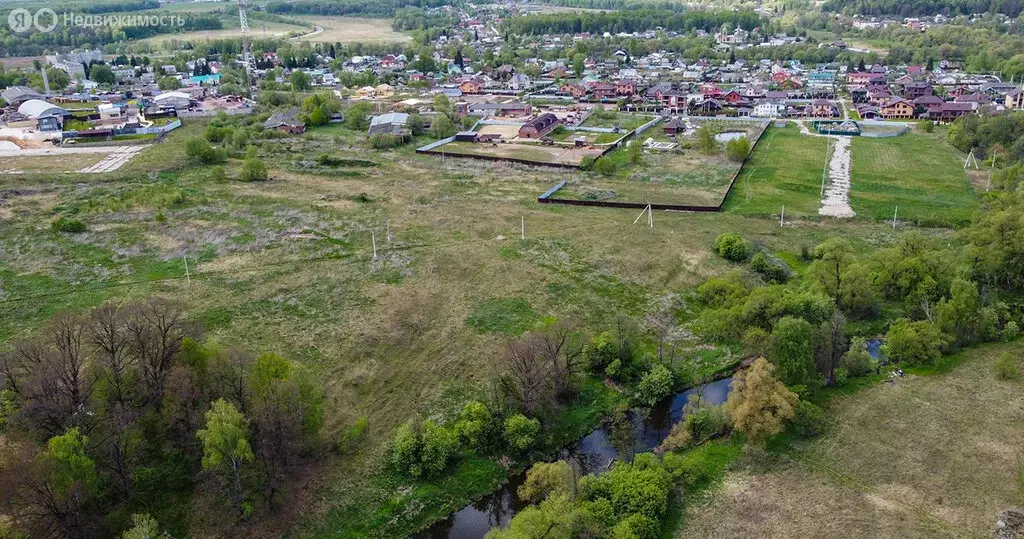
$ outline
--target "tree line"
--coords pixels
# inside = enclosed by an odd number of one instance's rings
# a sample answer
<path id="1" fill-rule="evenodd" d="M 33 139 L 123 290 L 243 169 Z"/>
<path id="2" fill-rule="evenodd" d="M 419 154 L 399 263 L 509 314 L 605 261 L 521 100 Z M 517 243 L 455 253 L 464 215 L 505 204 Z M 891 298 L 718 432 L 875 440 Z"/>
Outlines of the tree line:
<path id="1" fill-rule="evenodd" d="M 999 13 L 1016 18 L 1024 9 L 1024 4 L 1018 0 L 929 0 L 925 1 L 915 0 L 829 0 L 820 6 L 823 11 L 841 12 L 847 15 L 859 15 L 913 17 L 928 16 L 940 14 L 948 16 Z"/>
<path id="2" fill-rule="evenodd" d="M 513 17 L 506 20 L 502 27 L 505 34 L 520 35 L 570 34 L 586 32 L 595 33 L 643 32 L 659 28 L 670 31 L 685 32 L 701 29 L 711 33 L 717 31 L 724 25 L 750 30 L 763 22 L 760 16 L 751 11 L 729 11 L 715 12 L 697 11 L 681 12 L 666 10 L 640 9 L 610 12 L 555 13 Z"/>
<path id="3" fill-rule="evenodd" d="M 270 13 L 289 14 L 338 15 L 383 16 L 391 16 L 395 14 L 396 9 L 404 7 L 439 7 L 447 4 L 444 0 L 343 0 L 339 1 L 331 0 L 306 0 L 298 2 L 273 1 L 267 4 L 266 11 Z"/>
<path id="4" fill-rule="evenodd" d="M 40 334 L 15 341 L 0 357 L 0 426 L 8 450 L 0 472 L 0 504 L 14 531 L 32 537 L 112 537 L 139 523 L 179 536 L 188 535 L 188 501 L 198 488 L 209 493 L 211 500 L 222 500 L 210 509 L 223 516 L 224 530 L 243 519 L 254 518 L 276 507 L 291 476 L 321 450 L 319 436 L 324 419 L 323 389 L 301 367 L 273 353 L 255 355 L 245 350 L 225 348 L 202 338 L 201 329 L 187 319 L 182 305 L 159 297 L 128 304 L 107 303 L 84 314 L 58 314 Z"/>

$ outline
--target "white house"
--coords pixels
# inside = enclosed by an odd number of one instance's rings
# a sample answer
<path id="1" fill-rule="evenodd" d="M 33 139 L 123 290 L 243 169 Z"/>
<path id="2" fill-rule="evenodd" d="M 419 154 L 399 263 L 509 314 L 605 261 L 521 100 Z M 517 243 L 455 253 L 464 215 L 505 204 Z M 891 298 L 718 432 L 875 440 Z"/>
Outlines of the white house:
<path id="1" fill-rule="evenodd" d="M 775 102 L 762 102 L 755 105 L 753 109 L 753 116 L 757 117 L 772 118 L 777 118 L 784 115 L 787 108 L 786 104 Z"/>
<path id="2" fill-rule="evenodd" d="M 159 107 L 164 108 L 185 109 L 189 106 L 191 99 L 189 95 L 185 93 L 176 91 L 169 92 L 165 92 L 153 97 L 153 102 Z"/>

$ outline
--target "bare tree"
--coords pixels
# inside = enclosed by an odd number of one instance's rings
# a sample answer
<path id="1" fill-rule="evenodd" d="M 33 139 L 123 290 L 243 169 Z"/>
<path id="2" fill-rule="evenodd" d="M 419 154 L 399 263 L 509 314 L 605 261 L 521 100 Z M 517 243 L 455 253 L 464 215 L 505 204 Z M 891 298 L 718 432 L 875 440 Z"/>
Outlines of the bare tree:
<path id="1" fill-rule="evenodd" d="M 81 318 L 68 314 L 62 314 L 55 317 L 41 336 L 37 340 L 18 343 L 11 356 L 15 362 L 8 369 L 16 380 L 15 385 L 24 402 L 21 410 L 29 426 L 48 437 L 63 433 L 71 427 L 78 426 L 86 434 L 95 426 L 94 414 L 88 407 L 95 379 L 86 372 L 87 356 L 84 340 L 85 324 Z"/>
<path id="2" fill-rule="evenodd" d="M 533 337 L 536 341 L 536 349 L 547 363 L 556 397 L 563 398 L 569 395 L 573 389 L 572 379 L 583 358 L 583 340 L 571 322 L 557 322 Z"/>
<path id="3" fill-rule="evenodd" d="M 166 382 L 173 366 L 173 361 L 180 348 L 182 339 L 188 335 L 184 318 L 184 311 L 182 305 L 160 298 L 150 298 L 143 302 L 128 308 L 126 318 L 126 328 L 130 338 L 131 352 L 138 363 L 142 377 L 147 389 L 147 402 L 156 408 L 160 408 Z"/>
<path id="4" fill-rule="evenodd" d="M 131 353 L 131 339 L 123 311 L 113 303 L 107 303 L 91 311 L 89 318 L 89 342 L 96 352 L 97 361 L 106 381 L 106 397 L 109 402 L 124 407 L 129 405 L 133 400 L 134 387 L 132 370 L 135 366 L 137 357 Z"/>
<path id="5" fill-rule="evenodd" d="M 527 334 L 518 340 L 509 342 L 504 356 L 507 374 L 503 384 L 507 393 L 517 401 L 527 415 L 534 415 L 555 399 L 554 377 L 551 365 L 545 352 L 545 345 L 542 339 L 532 334 Z"/>

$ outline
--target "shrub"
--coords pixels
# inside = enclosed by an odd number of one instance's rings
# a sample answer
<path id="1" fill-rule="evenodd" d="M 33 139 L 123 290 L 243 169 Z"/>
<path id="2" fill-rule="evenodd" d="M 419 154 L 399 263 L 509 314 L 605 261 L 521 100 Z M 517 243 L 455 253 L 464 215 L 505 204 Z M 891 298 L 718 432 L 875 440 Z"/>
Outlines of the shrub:
<path id="1" fill-rule="evenodd" d="M 771 283 L 783 284 L 788 281 L 790 272 L 788 265 L 783 261 L 769 256 L 762 252 L 758 252 L 751 260 L 751 268 L 760 275 L 766 282 Z"/>
<path id="2" fill-rule="evenodd" d="M 805 400 L 798 401 L 795 411 L 795 415 L 789 421 L 790 427 L 798 434 L 805 437 L 813 437 L 818 435 L 823 431 L 826 426 L 826 419 L 824 411 L 819 407 Z"/>
<path id="3" fill-rule="evenodd" d="M 362 440 L 368 427 L 368 420 L 366 416 L 361 416 L 354 423 L 343 430 L 339 439 L 338 449 L 343 452 L 350 450 Z"/>
<path id="4" fill-rule="evenodd" d="M 257 157 L 247 157 L 244 162 L 240 174 L 239 179 L 244 182 L 265 181 L 269 179 L 269 176 L 266 165 Z"/>
<path id="5" fill-rule="evenodd" d="M 1021 377 L 1020 365 L 1017 359 L 1010 353 L 1003 353 L 997 360 L 995 366 L 995 374 L 998 380 L 1015 380 Z"/>
<path id="6" fill-rule="evenodd" d="M 660 364 L 655 366 L 642 377 L 637 388 L 637 401 L 646 406 L 652 406 L 664 398 L 671 395 L 674 381 L 672 372 L 665 366 Z"/>
<path id="7" fill-rule="evenodd" d="M 941 357 L 943 348 L 947 345 L 947 337 L 941 332 L 936 324 L 928 320 L 913 322 L 902 317 L 893 323 L 886 335 L 886 342 L 883 346 L 883 351 L 892 361 L 911 365 L 932 364 Z"/>
<path id="8" fill-rule="evenodd" d="M 60 216 L 55 219 L 52 223 L 52 229 L 57 232 L 71 233 L 74 234 L 85 232 L 87 229 L 87 225 L 81 220 Z"/>
<path id="9" fill-rule="evenodd" d="M 660 532 L 661 526 L 659 522 L 648 516 L 634 513 L 628 516 L 613 527 L 611 536 L 616 539 L 654 539 L 658 537 Z"/>
<path id="10" fill-rule="evenodd" d="M 608 176 L 614 175 L 617 171 L 617 165 L 609 159 L 605 158 L 599 158 L 594 165 L 594 170 L 601 175 Z"/>
<path id="11" fill-rule="evenodd" d="M 459 421 L 455 424 L 455 429 L 464 445 L 469 449 L 478 450 L 486 445 L 493 421 L 493 416 L 490 410 L 482 403 L 473 401 L 466 404 L 461 410 Z"/>
<path id="12" fill-rule="evenodd" d="M 860 377 L 869 374 L 874 368 L 874 361 L 866 349 L 866 345 L 863 339 L 855 339 L 848 350 L 843 356 L 840 361 L 840 366 L 849 375 L 855 377 Z"/>
<path id="13" fill-rule="evenodd" d="M 711 278 L 699 286 L 696 291 L 698 296 L 704 304 L 710 307 L 716 307 L 727 306 L 738 300 L 742 299 L 748 292 L 747 287 L 735 276 L 729 276 L 721 278 Z"/>
<path id="14" fill-rule="evenodd" d="M 528 418 L 521 414 L 516 414 L 509 417 L 505 422 L 504 437 L 509 446 L 520 452 L 525 452 L 533 446 L 540 431 L 540 424 L 538 420 Z"/>
<path id="15" fill-rule="evenodd" d="M 1004 326 L 1001 332 L 1001 340 L 1004 342 L 1010 342 L 1018 338 L 1020 334 L 1020 331 L 1017 323 L 1011 320 Z"/>
<path id="16" fill-rule="evenodd" d="M 738 234 L 730 233 L 723 233 L 716 238 L 714 249 L 717 254 L 730 261 L 739 262 L 746 260 L 749 255 L 750 248 L 746 241 Z"/>
<path id="17" fill-rule="evenodd" d="M 924 120 L 917 125 L 925 132 L 928 133 L 932 133 L 935 127 L 935 123 L 930 120 Z"/>
<path id="18" fill-rule="evenodd" d="M 210 168 L 209 173 L 209 177 L 210 181 L 217 182 L 226 182 L 228 178 L 223 166 L 215 166 Z"/>
<path id="19" fill-rule="evenodd" d="M 662 451 L 673 451 L 693 445 L 700 444 L 710 439 L 727 433 L 731 427 L 730 420 L 723 406 L 711 406 L 701 401 L 699 395 L 691 395 L 689 400 L 684 409 L 684 420 L 674 425 L 669 434 L 660 446 Z"/>
<path id="20" fill-rule="evenodd" d="M 438 475 L 446 468 L 457 447 L 457 438 L 454 433 L 432 420 L 428 420 L 421 425 L 412 422 L 399 427 L 392 445 L 392 463 L 397 470 L 414 477 L 429 477 Z"/>
<path id="21" fill-rule="evenodd" d="M 202 164 L 216 164 L 225 162 L 227 158 L 226 152 L 222 149 L 213 146 L 202 138 L 196 137 L 192 137 L 186 143 L 186 156 L 194 162 Z"/>
<path id="22" fill-rule="evenodd" d="M 770 353 L 771 347 L 771 336 L 769 332 L 761 328 L 756 327 L 750 329 L 743 335 L 742 344 L 742 355 L 747 358 L 754 357 L 765 357 Z"/>
<path id="23" fill-rule="evenodd" d="M 726 144 L 726 153 L 729 160 L 736 162 L 741 162 L 745 160 L 751 149 L 750 141 L 744 136 L 737 139 L 731 140 Z"/>
<path id="24" fill-rule="evenodd" d="M 371 136 L 369 139 L 371 146 L 375 149 L 389 149 L 401 146 L 404 142 L 404 138 L 388 133 L 379 133 Z"/>

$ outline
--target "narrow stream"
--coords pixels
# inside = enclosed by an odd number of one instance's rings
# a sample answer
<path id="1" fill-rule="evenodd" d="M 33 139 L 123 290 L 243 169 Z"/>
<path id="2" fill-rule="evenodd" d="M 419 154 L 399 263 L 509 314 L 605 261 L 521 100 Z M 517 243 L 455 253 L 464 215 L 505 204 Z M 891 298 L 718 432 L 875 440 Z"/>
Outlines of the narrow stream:
<path id="1" fill-rule="evenodd" d="M 603 472 L 616 459 L 631 460 L 635 454 L 654 449 L 666 438 L 673 424 L 679 422 L 683 416 L 683 409 L 691 394 L 700 394 L 704 401 L 714 405 L 722 404 L 726 401 L 733 378 L 727 378 L 691 389 L 664 400 L 650 410 L 649 414 L 631 413 L 629 417 L 629 426 L 625 429 L 613 429 L 603 427 L 594 431 L 562 451 L 560 458 L 569 461 L 582 475 Z M 492 528 L 505 526 L 517 513 L 528 505 L 519 500 L 516 491 L 525 479 L 525 473 L 510 478 L 504 487 L 467 506 L 448 518 L 437 523 L 427 530 L 415 536 L 419 539 L 480 539 Z"/>

